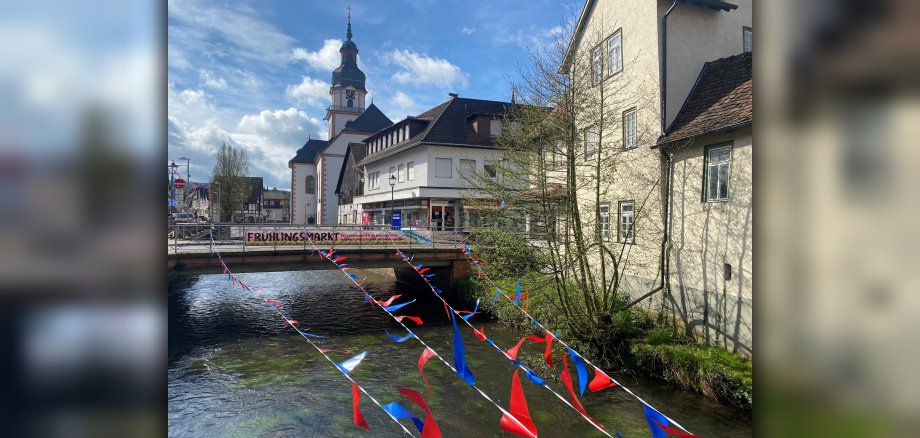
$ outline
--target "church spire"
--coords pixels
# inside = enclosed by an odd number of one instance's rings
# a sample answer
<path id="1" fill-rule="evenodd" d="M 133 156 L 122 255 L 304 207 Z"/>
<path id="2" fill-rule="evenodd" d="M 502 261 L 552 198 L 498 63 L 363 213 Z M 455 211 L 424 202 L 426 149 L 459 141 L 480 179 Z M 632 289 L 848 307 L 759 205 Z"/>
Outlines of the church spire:
<path id="1" fill-rule="evenodd" d="M 347 17 L 347 41 L 351 41 L 352 37 L 351 22 L 351 8 L 349 5 L 347 8 L 348 12 Z"/>

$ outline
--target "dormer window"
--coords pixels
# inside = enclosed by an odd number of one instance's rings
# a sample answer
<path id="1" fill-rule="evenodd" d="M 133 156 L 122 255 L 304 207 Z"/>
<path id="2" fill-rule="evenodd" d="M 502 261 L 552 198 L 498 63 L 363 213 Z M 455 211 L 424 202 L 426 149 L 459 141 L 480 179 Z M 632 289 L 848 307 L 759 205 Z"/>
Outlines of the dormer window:
<path id="1" fill-rule="evenodd" d="M 501 121 L 496 119 L 492 119 L 491 121 L 490 119 L 490 137 L 497 137 L 501 135 L 502 128 Z"/>

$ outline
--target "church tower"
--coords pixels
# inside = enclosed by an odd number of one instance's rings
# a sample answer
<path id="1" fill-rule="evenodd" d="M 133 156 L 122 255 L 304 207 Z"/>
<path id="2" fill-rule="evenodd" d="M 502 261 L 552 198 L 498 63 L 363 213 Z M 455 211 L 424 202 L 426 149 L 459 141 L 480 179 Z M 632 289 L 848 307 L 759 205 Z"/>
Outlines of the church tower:
<path id="1" fill-rule="evenodd" d="M 365 97 L 367 93 L 365 86 L 366 76 L 358 67 L 357 62 L 358 48 L 352 40 L 350 9 L 347 20 L 347 39 L 340 48 L 341 60 L 340 65 L 332 72 L 332 85 L 330 90 L 331 104 L 328 108 L 325 119 L 328 121 L 329 137 L 331 139 L 345 128 L 346 122 L 353 120 L 359 116 L 365 109 Z"/>

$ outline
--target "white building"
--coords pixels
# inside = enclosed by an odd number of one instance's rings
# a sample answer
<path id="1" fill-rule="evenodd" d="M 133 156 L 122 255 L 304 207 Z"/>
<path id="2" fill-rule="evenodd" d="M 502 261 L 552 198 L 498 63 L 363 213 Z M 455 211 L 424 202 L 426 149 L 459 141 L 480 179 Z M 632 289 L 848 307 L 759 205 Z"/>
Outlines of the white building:
<path id="1" fill-rule="evenodd" d="M 366 152 L 348 154 L 353 163 L 345 162 L 343 168 L 355 173 L 351 178 L 348 174 L 339 188 L 339 195 L 347 193 L 353 205 L 340 207 L 340 217 L 350 218 L 351 223 L 372 224 L 393 223 L 394 216 L 399 217 L 399 225 L 405 228 L 431 228 L 436 230 L 461 226 L 475 219 L 475 209 L 464 205 L 463 199 L 470 182 L 463 177 L 472 171 L 496 176 L 496 165 L 502 154 L 494 143 L 494 138 L 501 133 L 502 119 L 511 111 L 512 103 L 464 98 L 452 94 L 449 100 L 415 117 L 408 117 L 364 139 Z M 392 174 L 394 185 L 390 184 Z"/>
<path id="2" fill-rule="evenodd" d="M 365 86 L 366 77 L 357 65 L 358 48 L 352 40 L 350 16 L 348 22 L 347 38 L 340 50 L 342 64 L 332 72 L 332 85 L 330 89 L 331 105 L 327 108 L 328 140 L 309 139 L 289 162 L 291 172 L 291 224 L 333 224 L 337 219 L 338 201 L 335 191 L 348 143 L 359 141 L 393 123 L 373 104 L 365 109 L 365 99 L 367 92 Z"/>

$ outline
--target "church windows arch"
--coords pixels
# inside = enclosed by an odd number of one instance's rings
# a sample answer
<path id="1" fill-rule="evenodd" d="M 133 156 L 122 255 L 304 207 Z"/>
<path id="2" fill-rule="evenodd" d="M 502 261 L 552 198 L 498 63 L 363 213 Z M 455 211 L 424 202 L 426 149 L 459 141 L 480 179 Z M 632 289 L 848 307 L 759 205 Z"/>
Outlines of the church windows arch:
<path id="1" fill-rule="evenodd" d="M 315 194 L 316 192 L 316 188 L 315 177 L 311 175 L 310 175 L 306 177 L 305 184 L 306 194 Z"/>

